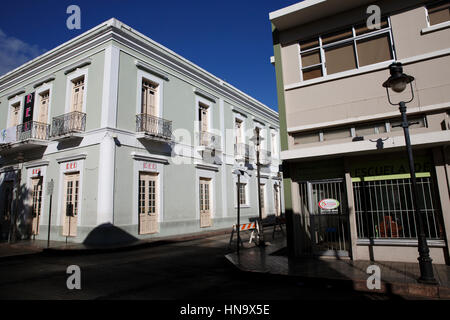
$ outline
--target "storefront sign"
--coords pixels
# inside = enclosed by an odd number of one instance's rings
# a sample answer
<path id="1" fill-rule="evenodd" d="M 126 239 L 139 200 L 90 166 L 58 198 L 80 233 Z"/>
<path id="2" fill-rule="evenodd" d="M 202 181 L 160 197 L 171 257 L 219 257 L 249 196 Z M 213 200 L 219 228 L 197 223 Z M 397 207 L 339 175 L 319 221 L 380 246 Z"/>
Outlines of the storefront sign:
<path id="1" fill-rule="evenodd" d="M 324 210 L 331 210 L 336 209 L 338 208 L 340 204 L 338 200 L 334 199 L 324 199 L 319 202 L 319 207 Z"/>
<path id="2" fill-rule="evenodd" d="M 77 168 L 77 162 L 70 162 L 65 164 L 65 169 L 68 170 L 73 170 Z"/>
<path id="3" fill-rule="evenodd" d="M 34 97 L 34 92 L 25 96 L 24 109 L 23 119 L 23 123 L 25 126 L 27 122 L 33 121 L 33 117 Z M 24 131 L 28 130 L 32 127 L 30 125 L 30 128 L 24 128 Z"/>
<path id="4" fill-rule="evenodd" d="M 380 176 L 384 176 L 400 174 L 405 174 L 410 173 L 408 163 L 404 160 L 394 160 L 386 159 L 382 161 L 373 161 L 362 163 L 353 164 L 351 172 L 352 177 L 363 177 Z M 415 172 L 430 172 L 432 167 L 432 163 L 429 159 L 422 157 L 416 157 L 415 162 Z"/>
<path id="5" fill-rule="evenodd" d="M 155 171 L 157 170 L 157 166 L 156 163 L 148 162 L 142 162 L 143 170 L 148 171 Z"/>
<path id="6" fill-rule="evenodd" d="M 41 168 L 33 168 L 31 174 L 33 176 L 42 174 L 41 173 Z"/>

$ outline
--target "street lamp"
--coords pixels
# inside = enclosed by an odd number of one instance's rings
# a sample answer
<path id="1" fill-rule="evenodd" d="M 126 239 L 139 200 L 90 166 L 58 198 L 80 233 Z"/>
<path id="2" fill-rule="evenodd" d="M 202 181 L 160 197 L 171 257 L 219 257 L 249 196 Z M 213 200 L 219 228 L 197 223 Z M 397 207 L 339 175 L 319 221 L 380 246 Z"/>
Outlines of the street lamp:
<path id="1" fill-rule="evenodd" d="M 422 217 L 418 205 L 418 194 L 413 155 L 412 150 L 409 132 L 409 123 L 407 119 L 406 110 L 407 110 L 406 103 L 411 102 L 414 98 L 414 93 L 412 83 L 415 78 L 403 73 L 403 68 L 401 63 L 397 62 L 391 64 L 389 68 L 391 76 L 382 84 L 386 89 L 389 103 L 395 106 L 396 104 L 392 102 L 389 93 L 389 87 L 396 93 L 402 93 L 406 88 L 409 83 L 411 91 L 411 98 L 407 101 L 401 101 L 398 103 L 400 112 L 402 117 L 402 121 L 401 125 L 403 128 L 408 157 L 411 180 L 411 185 L 413 193 L 413 203 L 415 210 L 416 219 L 418 223 L 419 230 L 418 235 L 418 243 L 420 275 L 418 282 L 430 284 L 437 284 L 433 273 L 432 260 L 430 256 L 425 234 Z"/>
<path id="2" fill-rule="evenodd" d="M 260 178 L 260 150 L 261 142 L 263 139 L 260 135 L 260 129 L 259 127 L 255 127 L 254 132 L 254 136 L 249 140 L 251 141 L 255 144 L 256 154 L 257 177 L 258 191 L 259 216 L 259 231 L 258 235 L 259 245 L 261 246 L 265 246 L 264 235 L 262 221 L 261 192 L 260 187 L 261 189 Z"/>
<path id="3" fill-rule="evenodd" d="M 246 170 L 242 169 L 238 168 L 233 171 L 237 176 L 238 180 L 237 185 L 237 223 L 236 227 L 237 235 L 237 252 L 239 255 L 241 239 L 240 238 L 240 204 L 241 200 L 240 193 L 240 185 L 241 187 L 240 179 L 241 175 L 244 175 L 245 171 Z"/>

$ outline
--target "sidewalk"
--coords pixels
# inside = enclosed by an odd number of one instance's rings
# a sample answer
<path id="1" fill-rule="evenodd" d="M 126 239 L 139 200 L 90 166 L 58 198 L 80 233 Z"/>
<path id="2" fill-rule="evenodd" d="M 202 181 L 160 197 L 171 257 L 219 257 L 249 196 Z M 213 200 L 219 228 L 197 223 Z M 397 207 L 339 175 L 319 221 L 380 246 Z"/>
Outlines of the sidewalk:
<path id="1" fill-rule="evenodd" d="M 225 255 L 226 259 L 243 272 L 269 274 L 275 276 L 286 276 L 306 283 L 319 282 L 332 282 L 338 285 L 348 287 L 354 290 L 402 296 L 411 296 L 433 298 L 450 299 L 450 267 L 446 265 L 433 265 L 435 277 L 439 284 L 435 286 L 420 284 L 416 280 L 419 276 L 419 264 L 375 261 L 357 261 L 329 258 L 314 258 L 290 259 L 285 255 L 286 241 L 279 236 L 271 241 L 271 237 L 266 238 L 272 243 L 264 248 L 254 247 L 241 250 L 239 256 L 235 252 Z M 381 289 L 371 290 L 367 288 L 367 280 L 370 275 L 366 272 L 368 265 L 378 265 L 381 270 Z"/>
<path id="2" fill-rule="evenodd" d="M 161 237 L 137 240 L 133 242 L 110 245 L 86 245 L 82 243 L 76 243 L 61 241 L 50 241 L 50 247 L 47 248 L 47 240 L 20 240 L 10 244 L 6 242 L 0 242 L 0 261 L 38 254 L 53 255 L 64 255 L 91 254 L 132 250 L 151 247 L 176 242 L 183 242 L 223 234 L 229 234 L 232 229 L 221 229 L 208 232 L 188 234 L 180 236 L 173 236 Z"/>

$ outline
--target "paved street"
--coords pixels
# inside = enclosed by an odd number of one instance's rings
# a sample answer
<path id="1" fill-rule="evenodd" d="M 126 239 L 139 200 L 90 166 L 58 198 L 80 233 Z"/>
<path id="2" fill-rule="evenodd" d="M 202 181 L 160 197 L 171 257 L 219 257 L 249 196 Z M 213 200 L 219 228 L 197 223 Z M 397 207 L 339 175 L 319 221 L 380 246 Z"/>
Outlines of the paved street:
<path id="1" fill-rule="evenodd" d="M 286 299 L 317 300 L 321 299 L 346 300 L 384 300 L 390 297 L 335 288 L 324 284 L 312 287 L 290 281 L 243 274 L 234 269 L 224 258 L 229 235 L 221 235 L 184 242 L 175 242 L 133 251 L 58 257 L 52 256 L 32 255 L 7 261 L 0 261 L 0 299 Z M 68 290 L 66 286 L 66 267 L 73 264 L 80 266 L 82 279 L 82 290 Z"/>

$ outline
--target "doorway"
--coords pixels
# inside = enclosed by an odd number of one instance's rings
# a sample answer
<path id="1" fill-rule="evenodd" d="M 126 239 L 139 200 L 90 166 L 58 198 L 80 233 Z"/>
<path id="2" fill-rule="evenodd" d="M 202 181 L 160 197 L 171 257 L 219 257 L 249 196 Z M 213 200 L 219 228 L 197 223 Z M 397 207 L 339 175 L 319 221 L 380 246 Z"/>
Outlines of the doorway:
<path id="1" fill-rule="evenodd" d="M 350 241 L 349 240 L 348 213 L 348 208 L 346 198 L 345 184 L 343 179 L 334 179 L 330 180 L 311 181 L 299 183 L 300 197 L 303 203 L 302 208 L 309 212 L 312 250 L 313 255 L 346 257 L 349 256 Z M 337 200 L 338 206 L 334 208 L 330 206 L 318 205 L 324 199 Z"/>

